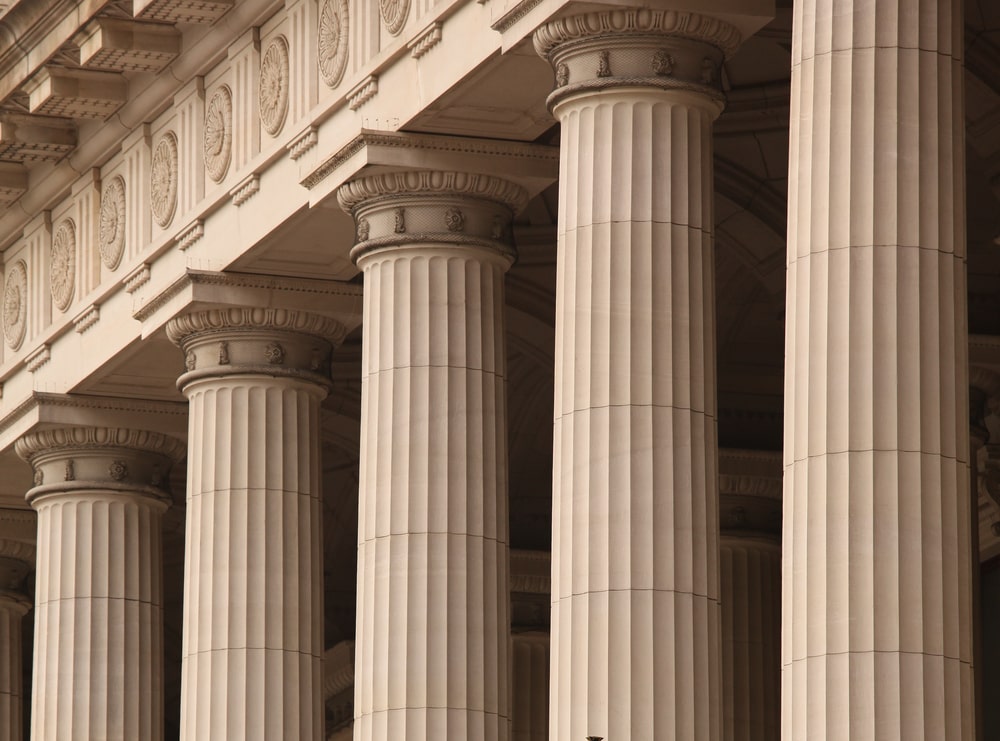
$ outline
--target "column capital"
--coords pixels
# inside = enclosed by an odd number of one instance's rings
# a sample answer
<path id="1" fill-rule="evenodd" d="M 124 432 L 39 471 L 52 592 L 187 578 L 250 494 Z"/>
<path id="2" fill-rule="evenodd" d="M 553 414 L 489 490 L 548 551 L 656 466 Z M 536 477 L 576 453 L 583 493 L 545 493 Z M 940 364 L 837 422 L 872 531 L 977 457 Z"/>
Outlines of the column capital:
<path id="1" fill-rule="evenodd" d="M 782 486 L 781 454 L 776 452 L 740 450 L 719 450 L 720 529 L 724 535 L 765 535 L 778 538 L 781 531 Z"/>
<path id="2" fill-rule="evenodd" d="M 370 254 L 387 248 L 423 245 L 477 247 L 493 252 L 510 265 L 515 255 L 511 225 L 513 216 L 527 205 L 528 192 L 518 184 L 492 175 L 436 170 L 411 170 L 362 176 L 345 183 L 338 191 L 338 200 L 342 208 L 354 216 L 356 225 L 356 243 L 351 252 L 352 259 L 359 264 Z"/>
<path id="3" fill-rule="evenodd" d="M 329 366 L 333 347 L 343 340 L 347 332 L 345 325 L 330 317 L 302 311 L 275 308 L 226 307 L 185 313 L 172 319 L 165 325 L 168 338 L 185 352 L 185 366 L 187 370 L 178 380 L 178 387 L 182 389 L 195 380 L 259 374 L 280 377 L 299 378 L 324 388 L 329 388 Z"/>
<path id="4" fill-rule="evenodd" d="M 34 468 L 34 486 L 26 496 L 30 504 L 44 495 L 97 490 L 144 494 L 167 503 L 171 501 L 169 489 L 169 471 L 173 464 L 182 459 L 185 453 L 185 445 L 177 439 L 151 431 L 104 427 L 64 427 L 31 432 L 18 439 L 15 445 L 16 453 Z"/>
<path id="5" fill-rule="evenodd" d="M 25 606 L 24 612 L 31 607 L 31 602 L 21 592 L 27 575 L 35 569 L 36 547 L 33 543 L 18 539 L 10 538 L 0 538 L 0 601 L 5 609 L 11 609 L 11 603 L 23 602 Z"/>
<path id="6" fill-rule="evenodd" d="M 547 101 L 550 109 L 560 100 L 572 94 L 623 87 L 642 87 L 666 90 L 689 90 L 706 96 L 721 111 L 723 101 L 720 70 L 723 62 L 734 54 L 742 42 L 742 35 L 736 27 L 718 18 L 688 11 L 624 8 L 557 18 L 535 30 L 533 41 L 536 51 L 551 63 L 556 73 L 556 88 Z"/>

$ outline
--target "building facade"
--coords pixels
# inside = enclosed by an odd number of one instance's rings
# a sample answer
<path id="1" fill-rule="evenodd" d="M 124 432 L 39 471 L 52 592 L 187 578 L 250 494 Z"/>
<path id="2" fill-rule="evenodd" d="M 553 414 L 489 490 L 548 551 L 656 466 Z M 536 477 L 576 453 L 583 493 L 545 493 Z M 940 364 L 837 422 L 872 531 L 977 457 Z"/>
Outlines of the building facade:
<path id="1" fill-rule="evenodd" d="M 0 321 L 0 738 L 37 741 L 584 741 L 908 741 L 1000 738 L 1000 504 L 1000 4 L 984 0 L 21 0 L 0 4 Z"/>

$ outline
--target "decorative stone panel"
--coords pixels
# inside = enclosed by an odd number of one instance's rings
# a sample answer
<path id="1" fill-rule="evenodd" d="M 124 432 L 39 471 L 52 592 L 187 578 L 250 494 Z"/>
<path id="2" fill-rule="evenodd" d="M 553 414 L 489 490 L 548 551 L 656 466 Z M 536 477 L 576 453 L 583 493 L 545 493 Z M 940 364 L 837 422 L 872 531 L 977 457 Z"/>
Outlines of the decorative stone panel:
<path id="1" fill-rule="evenodd" d="M 50 289 L 53 302 L 59 311 L 65 311 L 72 302 L 75 289 L 76 249 L 76 228 L 74 222 L 69 219 L 64 219 L 57 227 L 53 235 L 52 242 L 50 268 Z"/>
<path id="2" fill-rule="evenodd" d="M 225 178 L 232 156 L 232 119 L 233 111 L 231 90 L 225 85 L 216 90 L 206 106 L 204 133 L 204 160 L 207 173 L 213 181 L 220 182 Z"/>
<path id="3" fill-rule="evenodd" d="M 162 227 L 168 226 L 173 218 L 177 203 L 178 161 L 178 149 L 176 135 L 171 131 L 162 136 L 153 151 L 151 169 L 150 196 L 150 204 L 153 217 L 156 223 Z"/>
<path id="4" fill-rule="evenodd" d="M 285 121 L 288 109 L 289 97 L 289 81 L 290 68 L 288 42 L 282 35 L 270 40 L 261 57 L 258 91 L 258 102 L 262 127 L 269 135 L 274 136 L 279 133 Z"/>
<path id="5" fill-rule="evenodd" d="M 102 193 L 100 211 L 99 238 L 99 249 L 102 262 L 107 269 L 114 270 L 119 266 L 123 254 L 125 242 L 126 197 L 124 179 L 120 176 L 115 176 L 109 180 Z"/>
<path id="6" fill-rule="evenodd" d="M 4 284 L 3 303 L 3 327 L 5 339 L 9 347 L 15 350 L 19 349 L 24 339 L 27 321 L 28 280 L 26 263 L 21 259 L 8 268 Z"/>
<path id="7" fill-rule="evenodd" d="M 346 69 L 349 50 L 349 9 L 348 0 L 325 0 L 320 13 L 318 36 L 318 59 L 321 75 L 325 83 L 331 87 L 336 87 L 342 80 Z"/>

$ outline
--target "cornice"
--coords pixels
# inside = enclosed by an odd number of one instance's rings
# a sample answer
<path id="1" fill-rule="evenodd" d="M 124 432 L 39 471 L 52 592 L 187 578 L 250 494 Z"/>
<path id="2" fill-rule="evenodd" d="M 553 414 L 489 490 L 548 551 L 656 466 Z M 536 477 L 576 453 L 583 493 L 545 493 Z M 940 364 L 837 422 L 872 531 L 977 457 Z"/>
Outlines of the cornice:
<path id="1" fill-rule="evenodd" d="M 527 205 L 528 193 L 519 185 L 494 176 L 459 172 L 448 172 L 421 170 L 364 176 L 350 181 L 341 186 L 337 193 L 338 202 L 345 211 L 352 212 L 357 208 L 376 199 L 404 196 L 445 194 L 472 197 L 501 203 L 515 213 L 519 212 Z"/>
<path id="2" fill-rule="evenodd" d="M 557 166 L 559 158 L 558 148 L 528 143 L 450 136 L 413 134 L 406 132 L 397 132 L 365 129 L 336 152 L 316 167 L 300 183 L 308 189 L 312 189 L 365 149 L 383 149 L 412 152 L 416 154 L 458 155 L 464 157 L 505 157 L 521 162 Z"/>
<path id="3" fill-rule="evenodd" d="M 177 439 L 151 431 L 101 427 L 61 427 L 27 433 L 16 441 L 15 450 L 19 457 L 30 463 L 40 455 L 57 451 L 120 449 L 149 453 L 165 456 L 176 462 L 182 459 L 186 453 L 186 445 Z"/>
<path id="4" fill-rule="evenodd" d="M 550 60 L 554 51 L 565 45 L 606 36 L 637 35 L 657 35 L 674 36 L 709 44 L 719 49 L 728 58 L 733 56 L 742 42 L 742 36 L 738 29 L 726 22 L 719 19 L 690 12 L 670 10 L 636 9 L 629 8 L 583 14 L 560 18 L 544 24 L 535 31 L 533 40 L 536 51 L 542 56 Z"/>

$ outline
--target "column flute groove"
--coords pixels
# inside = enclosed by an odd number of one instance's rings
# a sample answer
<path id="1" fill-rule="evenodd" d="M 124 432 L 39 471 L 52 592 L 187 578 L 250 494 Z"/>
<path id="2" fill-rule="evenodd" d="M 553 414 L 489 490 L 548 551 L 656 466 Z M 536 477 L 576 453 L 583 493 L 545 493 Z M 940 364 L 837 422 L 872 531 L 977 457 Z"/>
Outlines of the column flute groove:
<path id="1" fill-rule="evenodd" d="M 906 0 L 896 3 L 804 0 L 794 8 L 789 186 L 785 394 L 782 687 L 782 738 L 820 741 L 929 738 L 962 741 L 973 738 L 967 332 L 962 75 L 963 27 L 961 2 Z"/>
<path id="2" fill-rule="evenodd" d="M 740 32 L 723 21 L 696 13 L 624 8 L 552 20 L 534 33 L 535 48 L 555 69 L 556 88 L 547 102 L 561 125 L 561 149 L 556 316 L 553 502 L 550 738 L 720 739 L 721 728 L 719 580 L 713 230 L 712 124 L 724 106 L 719 84 L 720 64 L 740 45 Z"/>
<path id="3" fill-rule="evenodd" d="M 510 737 L 507 467 L 503 279 L 514 255 L 510 232 L 512 215 L 526 204 L 522 188 L 494 177 L 452 172 L 415 171 L 357 178 L 338 192 L 341 205 L 355 216 L 358 242 L 352 254 L 365 277 L 359 527 L 357 650 L 354 738 L 358 741 L 465 739 L 472 741 L 504 741 Z"/>

